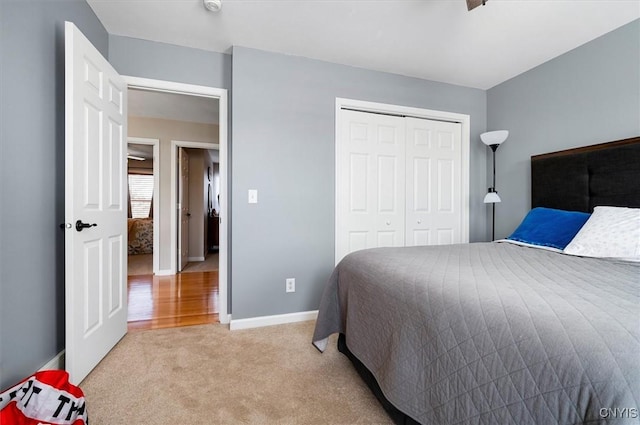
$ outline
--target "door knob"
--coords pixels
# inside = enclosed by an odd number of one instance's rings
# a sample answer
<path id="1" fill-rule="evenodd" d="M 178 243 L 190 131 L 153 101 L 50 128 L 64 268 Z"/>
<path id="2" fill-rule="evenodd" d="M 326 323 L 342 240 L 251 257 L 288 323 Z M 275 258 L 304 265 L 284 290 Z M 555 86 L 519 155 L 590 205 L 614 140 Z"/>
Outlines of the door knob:
<path id="1" fill-rule="evenodd" d="M 391 224 L 391 221 L 387 221 L 386 224 L 389 225 Z"/>
<path id="2" fill-rule="evenodd" d="M 417 224 L 421 224 L 421 220 L 417 220 Z"/>
<path id="3" fill-rule="evenodd" d="M 77 220 L 75 224 L 75 227 L 78 232 L 81 232 L 83 229 L 93 227 L 97 227 L 97 224 L 95 223 L 91 224 L 87 223 L 83 223 L 81 220 Z"/>

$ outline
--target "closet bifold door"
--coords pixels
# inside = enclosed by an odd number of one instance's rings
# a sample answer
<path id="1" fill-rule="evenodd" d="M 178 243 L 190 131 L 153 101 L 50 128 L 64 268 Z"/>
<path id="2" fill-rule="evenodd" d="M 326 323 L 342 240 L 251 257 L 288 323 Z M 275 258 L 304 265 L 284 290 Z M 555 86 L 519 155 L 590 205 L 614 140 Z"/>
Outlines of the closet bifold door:
<path id="1" fill-rule="evenodd" d="M 407 246 L 461 243 L 462 210 L 461 179 L 462 154 L 461 137 L 462 125 L 457 123 L 438 121 L 406 117 L 406 219 L 405 238 Z"/>
<path id="2" fill-rule="evenodd" d="M 463 215 L 462 182 L 462 125 L 458 123 L 347 110 L 341 110 L 340 139 L 337 145 L 336 178 L 337 203 L 336 258 L 337 262 L 349 253 L 366 248 L 449 244 L 462 242 Z"/>
<path id="3" fill-rule="evenodd" d="M 405 240 L 405 130 L 404 117 L 344 110 L 341 113 L 341 142 L 339 146 L 336 178 L 339 224 L 337 235 L 338 241 L 336 258 L 340 259 L 349 253 L 361 249 L 386 246 L 405 246 Z"/>

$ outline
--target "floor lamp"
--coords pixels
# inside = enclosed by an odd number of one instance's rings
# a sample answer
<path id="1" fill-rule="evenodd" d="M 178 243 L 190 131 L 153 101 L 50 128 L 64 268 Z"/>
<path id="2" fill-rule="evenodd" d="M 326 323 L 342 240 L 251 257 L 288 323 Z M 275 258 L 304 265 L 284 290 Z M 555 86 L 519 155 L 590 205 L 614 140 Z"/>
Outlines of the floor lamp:
<path id="1" fill-rule="evenodd" d="M 507 139 L 509 132 L 506 130 L 501 130 L 497 131 L 494 131 L 482 133 L 480 136 L 482 142 L 491 148 L 493 159 L 493 176 L 492 187 L 488 187 L 488 192 L 484 198 L 484 204 L 492 203 L 492 241 L 495 240 L 495 204 L 501 202 L 501 200 L 496 190 L 495 172 L 496 168 L 495 153 L 499 146 Z"/>

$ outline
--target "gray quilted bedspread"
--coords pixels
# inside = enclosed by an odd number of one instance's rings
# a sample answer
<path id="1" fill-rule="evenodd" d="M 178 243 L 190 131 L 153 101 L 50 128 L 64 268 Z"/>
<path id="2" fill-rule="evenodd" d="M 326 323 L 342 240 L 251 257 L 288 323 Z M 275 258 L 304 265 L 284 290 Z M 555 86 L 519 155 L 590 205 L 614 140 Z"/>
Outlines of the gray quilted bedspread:
<path id="1" fill-rule="evenodd" d="M 351 253 L 337 266 L 328 283 L 321 301 L 313 342 L 322 352 L 326 346 L 326 337 L 337 332 L 345 333 L 348 348 L 374 375 L 385 395 L 396 407 L 422 424 L 514 424 L 639 423 L 640 395 L 640 264 L 574 257 L 505 243 L 479 243 L 435 247 L 381 248 Z"/>

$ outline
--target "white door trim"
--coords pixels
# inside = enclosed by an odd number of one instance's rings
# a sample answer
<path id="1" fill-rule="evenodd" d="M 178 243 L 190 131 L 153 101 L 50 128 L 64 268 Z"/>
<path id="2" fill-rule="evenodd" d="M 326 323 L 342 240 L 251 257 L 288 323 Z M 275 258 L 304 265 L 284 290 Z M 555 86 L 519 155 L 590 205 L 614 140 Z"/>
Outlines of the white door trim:
<path id="1" fill-rule="evenodd" d="M 220 166 L 220 207 L 221 211 L 219 265 L 219 321 L 224 324 L 229 323 L 229 316 L 227 312 L 228 298 L 227 264 L 228 252 L 228 227 L 230 222 L 229 217 L 228 203 L 229 191 L 227 174 L 228 166 L 228 98 L 227 90 L 218 88 L 167 81 L 127 76 L 123 77 L 129 88 L 160 91 L 215 98 L 219 99 L 219 142 Z M 214 145 L 208 144 L 209 148 Z M 175 243 L 171 246 L 175 248 Z"/>
<path id="2" fill-rule="evenodd" d="M 335 209 L 334 213 L 335 221 L 334 236 L 335 240 L 334 249 L 335 263 L 339 262 L 337 245 L 339 236 L 338 231 L 340 227 L 339 206 L 339 190 L 338 185 L 340 181 L 339 175 L 340 171 L 339 162 L 339 148 L 341 141 L 342 108 L 351 109 L 363 112 L 369 112 L 400 115 L 426 119 L 461 123 L 462 129 L 461 141 L 462 145 L 462 160 L 461 179 L 462 183 L 461 194 L 463 200 L 461 238 L 463 242 L 469 242 L 469 217 L 470 213 L 469 192 L 469 160 L 470 138 L 470 115 L 451 112 L 433 110 L 373 102 L 344 98 L 336 98 L 335 123 L 335 167 L 336 173 L 334 193 L 335 201 Z"/>
<path id="3" fill-rule="evenodd" d="M 153 224 L 153 273 L 156 274 L 159 272 L 159 222 L 158 218 L 159 210 L 159 172 L 160 156 L 159 152 L 160 140 L 151 138 L 129 137 L 128 136 L 127 143 L 147 145 L 153 146 L 153 174 L 154 178 L 153 185 L 153 205 L 152 205 L 154 217 Z"/>

